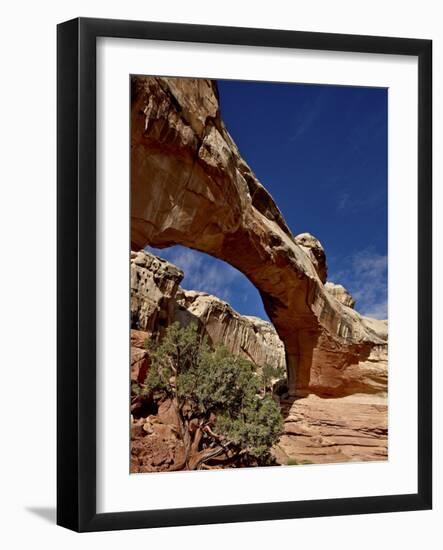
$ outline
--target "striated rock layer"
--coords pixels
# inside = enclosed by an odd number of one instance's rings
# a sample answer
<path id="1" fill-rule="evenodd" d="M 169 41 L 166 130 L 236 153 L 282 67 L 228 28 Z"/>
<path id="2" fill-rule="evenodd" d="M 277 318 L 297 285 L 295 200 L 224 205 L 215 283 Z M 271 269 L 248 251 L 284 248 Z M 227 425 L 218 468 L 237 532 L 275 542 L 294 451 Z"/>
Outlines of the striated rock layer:
<path id="1" fill-rule="evenodd" d="M 137 253 L 131 253 L 131 324 L 132 328 L 151 333 L 161 333 L 172 321 L 176 305 L 175 296 L 184 273 L 172 264 L 156 256 L 141 251 Z"/>
<path id="2" fill-rule="evenodd" d="M 320 243 L 306 234 L 294 238 L 274 200 L 257 179 L 238 151 L 221 118 L 216 84 L 210 80 L 134 76 L 132 80 L 131 149 L 131 186 L 132 194 L 131 231 L 132 247 L 137 250 L 148 244 L 160 248 L 178 244 L 205 252 L 226 261 L 244 273 L 259 290 L 266 310 L 285 348 L 290 394 L 303 396 L 311 391 L 336 390 L 330 384 L 332 369 L 344 381 L 348 369 L 368 360 L 374 347 L 385 345 L 387 341 L 365 322 L 361 316 L 325 288 L 326 264 Z"/>
<path id="3" fill-rule="evenodd" d="M 172 264 L 145 251 L 131 254 L 131 356 L 132 380 L 142 382 L 146 373 L 148 359 L 144 344 L 147 339 L 160 337 L 166 327 L 176 321 L 185 326 L 192 322 L 197 324 L 200 333 L 206 336 L 211 345 L 224 344 L 233 354 L 243 356 L 258 366 L 270 365 L 280 367 L 285 365 L 284 347 L 273 326 L 269 323 L 255 317 L 240 316 L 230 305 L 216 297 L 203 292 L 189 291 L 180 288 L 179 284 L 183 277 L 183 272 Z"/>
<path id="4" fill-rule="evenodd" d="M 283 403 L 282 410 L 285 418 L 284 431 L 279 441 L 273 448 L 273 454 L 279 464 L 326 463 L 336 463 L 352 461 L 379 461 L 388 459 L 388 440 L 387 407 L 386 399 L 382 396 L 356 394 L 351 396 L 336 398 L 320 398 L 313 395 L 290 402 Z"/>
<path id="5" fill-rule="evenodd" d="M 269 323 L 255 317 L 240 315 L 227 303 L 211 295 L 201 292 L 181 290 L 177 296 L 177 306 L 175 319 L 183 325 L 196 318 L 201 330 L 208 338 L 210 344 L 223 344 L 235 355 L 240 355 L 251 361 L 258 366 L 263 366 L 267 364 L 277 367 L 285 367 L 285 360 L 284 347 L 273 326 Z"/>

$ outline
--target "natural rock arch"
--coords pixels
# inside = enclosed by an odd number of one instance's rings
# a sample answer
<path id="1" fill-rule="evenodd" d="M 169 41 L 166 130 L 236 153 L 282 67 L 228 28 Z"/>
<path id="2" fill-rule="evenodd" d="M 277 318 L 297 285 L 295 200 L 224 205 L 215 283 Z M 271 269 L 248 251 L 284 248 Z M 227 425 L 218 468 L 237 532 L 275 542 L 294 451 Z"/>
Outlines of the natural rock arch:
<path id="1" fill-rule="evenodd" d="M 221 119 L 216 84 L 208 80 L 144 77 L 132 77 L 131 134 L 131 237 L 133 249 L 137 250 L 148 244 L 159 248 L 180 244 L 212 255 L 229 263 L 245 274 L 260 292 L 266 310 L 285 346 L 290 394 L 301 395 L 311 391 L 321 392 L 331 386 L 330 378 L 334 373 L 367 358 L 372 348 L 385 343 L 383 337 L 356 312 L 339 301 L 325 288 L 326 266 L 321 245 L 307 233 L 294 238 L 274 200 L 257 179 L 241 156 Z"/>

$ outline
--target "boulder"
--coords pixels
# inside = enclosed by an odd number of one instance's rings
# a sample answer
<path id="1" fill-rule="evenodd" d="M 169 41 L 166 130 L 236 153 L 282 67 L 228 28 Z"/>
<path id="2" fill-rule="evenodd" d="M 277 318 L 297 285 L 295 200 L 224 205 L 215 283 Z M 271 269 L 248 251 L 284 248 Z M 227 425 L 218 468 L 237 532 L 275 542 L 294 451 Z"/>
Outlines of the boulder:
<path id="1" fill-rule="evenodd" d="M 337 300 L 344 305 L 353 309 L 356 303 L 355 300 L 346 288 L 339 284 L 328 281 L 325 285 L 325 290 Z"/>
<path id="2" fill-rule="evenodd" d="M 302 248 L 311 260 L 322 283 L 325 283 L 327 278 L 327 268 L 326 255 L 324 249 L 319 240 L 309 233 L 303 233 L 298 235 L 294 238 L 294 242 Z"/>

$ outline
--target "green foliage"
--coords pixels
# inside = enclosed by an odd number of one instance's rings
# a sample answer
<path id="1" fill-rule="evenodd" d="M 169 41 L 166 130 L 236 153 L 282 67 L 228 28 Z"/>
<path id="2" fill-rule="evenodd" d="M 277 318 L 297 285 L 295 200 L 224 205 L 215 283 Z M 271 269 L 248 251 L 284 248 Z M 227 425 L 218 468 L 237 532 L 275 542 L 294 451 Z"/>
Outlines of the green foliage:
<path id="1" fill-rule="evenodd" d="M 280 366 L 273 366 L 269 364 L 266 364 L 262 367 L 260 375 L 261 385 L 265 393 L 272 388 L 272 383 L 274 380 L 282 378 L 285 374 L 284 368 Z"/>
<path id="2" fill-rule="evenodd" d="M 253 365 L 244 359 L 232 356 L 224 347 L 218 347 L 214 352 L 206 348 L 201 351 L 196 362 L 192 363 L 191 368 L 179 376 L 179 391 L 180 395 L 194 402 L 200 412 L 217 412 L 227 410 L 238 412 L 243 408 L 247 406 L 249 401 L 258 393 L 258 381 L 254 374 Z"/>
<path id="3" fill-rule="evenodd" d="M 248 449 L 249 453 L 258 459 L 266 456 L 270 448 L 278 439 L 281 433 L 283 425 L 281 414 L 279 408 L 273 399 L 268 396 L 263 399 L 256 396 L 241 409 L 236 414 L 229 410 L 217 417 L 216 430 L 224 434 L 235 444 L 244 449 Z"/>
<path id="4" fill-rule="evenodd" d="M 201 340 L 194 324 L 182 329 L 176 322 L 167 331 L 161 343 L 154 349 L 150 349 L 151 367 L 146 380 L 146 389 L 151 392 L 159 392 L 173 399 L 182 417 L 187 421 L 197 419 L 200 426 L 209 426 L 210 430 L 205 433 L 211 433 L 217 442 L 222 441 L 224 446 L 263 461 L 269 454 L 269 448 L 278 440 L 283 425 L 280 409 L 271 396 L 260 397 L 260 390 L 263 386 L 263 380 L 256 374 L 253 364 L 242 358 L 234 356 L 224 347 L 218 347 L 214 350 L 210 349 L 205 340 Z M 272 372 L 267 368 L 267 376 Z"/>
<path id="5" fill-rule="evenodd" d="M 200 342 L 196 327 L 193 323 L 187 328 L 182 329 L 178 323 L 174 323 L 168 329 L 164 338 L 158 346 L 150 343 L 146 346 L 149 351 L 151 360 L 151 367 L 145 382 L 147 391 L 154 391 L 158 390 L 163 391 L 170 396 L 175 395 L 177 388 L 177 384 L 179 375 L 186 372 L 197 362 L 202 349 L 207 347 L 205 342 Z"/>

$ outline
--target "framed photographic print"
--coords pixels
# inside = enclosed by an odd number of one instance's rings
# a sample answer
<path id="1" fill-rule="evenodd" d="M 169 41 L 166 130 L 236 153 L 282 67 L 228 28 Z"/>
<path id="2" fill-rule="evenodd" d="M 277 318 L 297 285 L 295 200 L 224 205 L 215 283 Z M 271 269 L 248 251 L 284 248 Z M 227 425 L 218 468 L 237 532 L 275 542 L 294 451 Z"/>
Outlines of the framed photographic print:
<path id="1" fill-rule="evenodd" d="M 431 88 L 432 43 L 426 40 L 80 18 L 58 25 L 58 524 L 77 531 L 89 531 L 429 509 L 432 503 L 431 346 L 432 339 L 431 252 Z"/>

